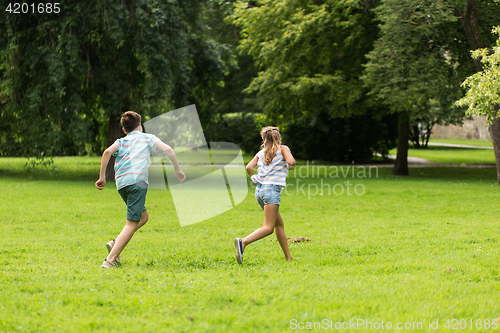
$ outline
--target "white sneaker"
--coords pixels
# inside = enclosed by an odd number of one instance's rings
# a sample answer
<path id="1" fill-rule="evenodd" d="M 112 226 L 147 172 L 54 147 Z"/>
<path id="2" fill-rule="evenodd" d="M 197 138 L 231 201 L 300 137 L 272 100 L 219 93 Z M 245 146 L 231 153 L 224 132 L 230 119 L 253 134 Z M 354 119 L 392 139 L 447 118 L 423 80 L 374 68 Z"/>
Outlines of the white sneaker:
<path id="1" fill-rule="evenodd" d="M 116 269 L 117 267 L 116 263 L 111 263 L 106 260 L 108 259 L 105 259 L 102 265 L 102 268 L 112 269 Z"/>
<path id="2" fill-rule="evenodd" d="M 234 243 L 236 251 L 236 259 L 239 264 L 242 264 L 243 260 L 243 254 L 242 243 L 242 239 L 240 238 L 236 238 L 234 241 Z"/>
<path id="3" fill-rule="evenodd" d="M 111 241 L 106 244 L 107 250 L 108 248 L 108 253 L 110 253 L 115 243 L 115 239 Z M 122 263 L 120 257 L 118 257 L 120 256 L 116 257 L 115 262 L 119 265 L 123 264 Z"/>

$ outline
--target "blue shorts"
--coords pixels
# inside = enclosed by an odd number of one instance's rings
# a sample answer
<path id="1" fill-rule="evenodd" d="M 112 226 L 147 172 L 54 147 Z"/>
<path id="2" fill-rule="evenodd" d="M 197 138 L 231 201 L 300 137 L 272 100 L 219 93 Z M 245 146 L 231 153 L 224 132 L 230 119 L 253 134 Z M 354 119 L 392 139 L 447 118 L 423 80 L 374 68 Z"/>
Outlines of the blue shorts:
<path id="1" fill-rule="evenodd" d="M 261 208 L 264 209 L 264 205 L 273 204 L 280 205 L 280 197 L 282 189 L 282 185 L 262 184 L 258 183 L 256 188 L 255 193 L 256 198 Z"/>
<path id="2" fill-rule="evenodd" d="M 145 206 L 145 203 L 147 191 L 147 185 L 144 181 L 133 185 L 126 186 L 118 190 L 119 194 L 127 205 L 127 219 L 134 221 L 140 221 L 143 211 L 147 210 Z"/>

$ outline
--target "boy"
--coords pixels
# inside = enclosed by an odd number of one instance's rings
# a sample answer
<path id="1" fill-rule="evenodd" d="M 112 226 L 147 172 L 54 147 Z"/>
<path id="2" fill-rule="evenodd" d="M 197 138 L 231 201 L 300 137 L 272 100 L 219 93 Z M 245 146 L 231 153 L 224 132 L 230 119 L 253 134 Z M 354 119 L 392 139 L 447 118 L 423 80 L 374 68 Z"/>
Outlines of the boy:
<path id="1" fill-rule="evenodd" d="M 175 175 L 180 182 L 184 181 L 186 176 L 181 170 L 173 149 L 151 134 L 142 133 L 141 117 L 137 112 L 127 111 L 121 117 L 122 130 L 127 135 L 123 138 L 118 139 L 104 151 L 101 162 L 99 179 L 95 184 L 97 189 L 102 190 L 106 184 L 105 175 L 107 165 L 111 156 L 116 156 L 115 167 L 114 165 L 117 190 L 127 205 L 127 216 L 125 226 L 117 238 L 106 244 L 109 254 L 103 263 L 102 268 L 117 268 L 116 263 L 121 264 L 119 256 L 137 230 L 147 222 L 149 217 L 145 204 L 146 195 L 148 186 L 148 173 L 150 162 L 150 155 L 151 151 L 157 152 L 162 151 L 169 157 L 173 164 L 175 171 Z"/>

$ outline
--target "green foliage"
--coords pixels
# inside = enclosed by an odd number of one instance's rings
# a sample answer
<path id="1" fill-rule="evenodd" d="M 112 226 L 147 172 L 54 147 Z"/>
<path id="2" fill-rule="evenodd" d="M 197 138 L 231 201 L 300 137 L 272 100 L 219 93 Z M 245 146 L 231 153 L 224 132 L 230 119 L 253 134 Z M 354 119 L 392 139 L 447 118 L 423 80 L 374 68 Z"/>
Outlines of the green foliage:
<path id="1" fill-rule="evenodd" d="M 207 141 L 214 142 L 230 142 L 238 144 L 243 151 L 249 154 L 254 154 L 258 152 L 260 148 L 261 141 L 260 134 L 261 126 L 259 126 L 257 114 L 239 113 L 227 113 L 229 114 L 220 115 L 217 122 L 214 122 L 209 129 L 205 131 Z"/>
<path id="2" fill-rule="evenodd" d="M 363 84 L 359 79 L 366 61 L 364 56 L 371 48 L 377 32 L 370 9 L 374 6 L 374 2 L 350 1 L 332 1 L 266 0 L 262 1 L 238 1 L 231 20 L 241 28 L 240 53 L 252 55 L 260 71 L 245 91 L 256 94 L 261 98 L 268 122 L 281 126 L 288 145 L 303 158 L 322 158 L 332 160 L 366 159 L 374 149 L 394 141 L 395 132 L 385 132 L 390 125 L 375 119 L 379 104 L 368 101 Z M 363 130 L 370 128 L 370 135 L 361 134 L 356 130 Z M 330 148 L 322 150 L 326 146 Z"/>
<path id="3" fill-rule="evenodd" d="M 472 51 L 472 57 L 475 59 L 480 59 L 483 65 L 483 71 L 472 75 L 465 80 L 462 85 L 467 89 L 466 95 L 455 103 L 460 106 L 464 106 L 468 107 L 467 114 L 471 115 L 486 116 L 490 125 L 493 121 L 496 116 L 497 118 L 498 107 L 500 103 L 500 36 L 496 45 L 490 49 L 480 49 Z M 500 35 L 500 27 L 495 27 L 492 32 Z"/>
<path id="4" fill-rule="evenodd" d="M 237 48 L 240 38 L 240 28 L 231 23 L 228 17 L 232 12 L 236 0 L 223 1 L 221 0 L 212 0 L 207 3 L 201 16 L 201 22 L 209 27 L 206 31 L 207 36 L 216 41 L 223 46 L 224 56 L 222 59 L 225 66 L 225 71 L 223 77 L 214 84 L 210 84 L 210 98 L 203 101 L 212 112 L 213 118 L 203 124 L 210 126 L 212 122 L 216 123 L 221 115 L 228 113 L 252 113 L 261 112 L 262 108 L 261 104 L 255 93 L 243 93 L 243 91 L 257 75 L 257 70 L 254 64 L 252 57 L 247 54 L 237 54 Z"/>
<path id="5" fill-rule="evenodd" d="M 286 127 L 283 134 L 283 142 L 290 146 L 295 157 L 308 160 L 320 160 L 340 162 L 344 161 L 365 162 L 372 160 L 373 150 L 385 156 L 396 144 L 394 135 L 397 131 L 397 117 L 390 115 L 381 118 L 377 115 L 369 114 L 361 116 L 353 116 L 346 118 L 330 118 L 325 113 L 317 117 L 301 117 L 300 120 Z"/>
<path id="6" fill-rule="evenodd" d="M 49 172 L 51 176 L 54 175 L 58 175 L 58 173 L 56 170 L 56 166 L 52 157 L 46 158 L 42 155 L 41 157 L 33 158 L 28 158 L 28 160 L 25 165 L 25 168 L 30 172 L 32 172 L 41 167 L 47 170 L 51 170 Z"/>
<path id="7" fill-rule="evenodd" d="M 376 16 L 380 23 L 380 38 L 374 43 L 374 49 L 367 55 L 368 61 L 363 79 L 370 90 L 370 94 L 385 103 L 390 112 L 406 112 L 412 120 L 429 119 L 433 122 L 461 121 L 462 111 L 453 109 L 451 96 L 456 96 L 461 92 L 456 88 L 458 81 L 457 74 L 458 60 L 453 48 L 453 37 L 449 35 L 449 31 L 455 28 L 450 23 L 457 22 L 453 6 L 446 1 L 438 1 L 422 0 L 416 1 L 382 0 L 381 4 L 375 9 Z"/>
<path id="8" fill-rule="evenodd" d="M 273 121 L 285 122 L 301 117 L 304 112 L 319 113 L 322 109 L 332 116 L 348 116 L 352 114 L 361 114 L 366 108 L 362 104 L 363 90 L 358 78 L 364 62 L 364 54 L 369 50 L 376 33 L 373 28 L 368 10 L 368 3 L 353 1 L 310 1 L 284 0 L 274 1 L 267 0 L 255 2 L 239 1 L 232 17 L 235 24 L 241 28 L 240 52 L 252 55 L 261 70 L 247 90 L 251 92 L 257 91 L 264 101 L 264 109 Z"/>
<path id="9" fill-rule="evenodd" d="M 496 33 L 495 34 L 493 30 L 495 26 L 498 26 L 498 18 L 500 15 L 500 0 L 492 2 L 489 0 L 476 0 L 476 4 L 478 15 L 479 23 L 481 31 L 481 39 L 485 47 L 491 47 L 495 45 L 498 37 Z M 470 48 L 465 56 L 470 59 Z"/>
<path id="10" fill-rule="evenodd" d="M 119 134 L 118 116 L 125 110 L 134 110 L 145 116 L 153 116 L 206 97 L 200 92 L 208 82 L 218 82 L 224 71 L 222 47 L 204 34 L 206 28 L 198 20 L 204 1 L 199 0 L 161 2 L 149 0 L 114 1 L 80 0 L 62 4 L 63 9 L 59 15 L 12 15 L 3 11 L 0 26 L 0 102 L 2 122 L 2 154 L 32 156 L 62 154 L 78 154 L 85 151 L 85 144 L 91 144 L 97 153 Z"/>

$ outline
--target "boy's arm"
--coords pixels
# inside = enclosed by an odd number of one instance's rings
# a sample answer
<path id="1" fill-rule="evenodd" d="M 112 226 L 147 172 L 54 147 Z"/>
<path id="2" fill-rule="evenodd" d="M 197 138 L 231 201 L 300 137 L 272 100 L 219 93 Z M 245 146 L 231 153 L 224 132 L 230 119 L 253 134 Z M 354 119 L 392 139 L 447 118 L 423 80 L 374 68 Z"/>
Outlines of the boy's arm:
<path id="1" fill-rule="evenodd" d="M 107 166 L 111 156 L 118 151 L 118 148 L 114 145 L 109 146 L 104 152 L 102 156 L 100 170 L 100 175 L 98 180 L 95 184 L 96 188 L 100 190 L 102 190 L 105 185 L 106 181 L 105 176 Z"/>
<path id="2" fill-rule="evenodd" d="M 169 158 L 171 160 L 174 167 L 175 173 L 176 178 L 181 182 L 185 181 L 186 176 L 185 175 L 181 170 L 176 156 L 175 153 L 171 147 L 166 144 L 162 142 L 158 142 L 157 144 L 157 148 L 164 152 Z"/>
<path id="3" fill-rule="evenodd" d="M 292 155 L 290 150 L 287 146 L 283 145 L 281 145 L 280 149 L 288 165 L 289 165 L 289 169 L 292 170 L 295 168 L 296 162 Z"/>

